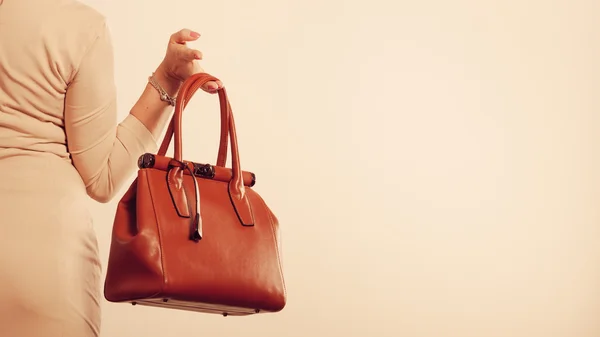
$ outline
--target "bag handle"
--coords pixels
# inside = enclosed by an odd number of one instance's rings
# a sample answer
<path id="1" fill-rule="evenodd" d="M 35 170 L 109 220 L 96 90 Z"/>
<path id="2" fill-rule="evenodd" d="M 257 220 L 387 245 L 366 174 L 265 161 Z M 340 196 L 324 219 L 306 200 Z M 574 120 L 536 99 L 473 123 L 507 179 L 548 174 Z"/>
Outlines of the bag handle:
<path id="1" fill-rule="evenodd" d="M 253 213 L 250 206 L 244 184 L 239 155 L 236 130 L 232 111 L 225 88 L 220 88 L 218 92 L 221 104 L 222 127 L 224 124 L 227 128 L 226 132 L 222 132 L 221 139 L 229 135 L 231 161 L 232 169 L 232 177 L 228 184 L 228 191 L 232 205 L 242 225 L 247 226 L 254 226 L 254 220 Z M 218 81 L 217 78 L 206 73 L 199 73 L 191 76 L 183 83 L 180 92 L 182 99 L 177 99 L 173 121 L 174 157 L 175 162 L 182 163 L 185 167 L 189 167 L 189 163 L 184 162 L 182 156 L 182 114 L 185 107 L 198 89 L 210 81 Z M 199 191 L 196 191 L 197 200 L 197 217 L 199 213 Z M 221 149 L 227 149 L 226 142 L 221 142 Z M 183 174 L 183 170 L 174 170 L 174 174 Z M 219 157 L 225 162 L 226 154 Z M 163 141 L 165 143 L 168 133 Z"/>
<path id="2" fill-rule="evenodd" d="M 216 166 L 225 167 L 226 165 L 228 142 L 228 106 L 227 108 L 228 103 L 226 99 L 223 99 L 223 95 L 219 95 L 221 116 L 221 126 L 220 141 L 217 159 Z M 158 151 L 158 155 L 165 156 L 173 136 L 175 115 L 174 115 L 169 123 L 168 127 L 160 147 Z M 189 87 L 180 89 L 180 96 L 184 98 L 183 107 L 184 109 L 186 107 L 193 94 L 187 95 L 189 91 L 184 92 L 185 89 L 189 89 Z"/>

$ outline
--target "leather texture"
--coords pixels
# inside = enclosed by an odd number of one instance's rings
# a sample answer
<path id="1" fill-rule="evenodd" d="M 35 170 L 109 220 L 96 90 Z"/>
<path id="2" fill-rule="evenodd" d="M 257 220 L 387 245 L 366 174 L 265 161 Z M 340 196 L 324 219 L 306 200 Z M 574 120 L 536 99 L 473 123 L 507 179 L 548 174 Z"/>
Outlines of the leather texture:
<path id="1" fill-rule="evenodd" d="M 281 250 L 279 221 L 258 193 L 252 189 L 256 181 L 255 174 L 241 169 L 235 125 L 232 110 L 224 87 L 218 91 L 221 113 L 221 136 L 216 166 L 182 160 L 182 112 L 196 91 L 205 83 L 218 79 L 208 74 L 195 74 L 183 83 L 172 119 L 158 154 L 144 154 L 138 161 L 139 171 L 136 179 L 119 202 L 114 222 L 103 296 L 110 302 L 128 302 L 136 304 L 227 315 L 246 315 L 281 311 L 286 306 L 286 292 L 280 256 Z M 165 157 L 171 138 L 174 138 L 174 157 Z M 231 168 L 225 167 L 229 145 L 231 157 Z"/>

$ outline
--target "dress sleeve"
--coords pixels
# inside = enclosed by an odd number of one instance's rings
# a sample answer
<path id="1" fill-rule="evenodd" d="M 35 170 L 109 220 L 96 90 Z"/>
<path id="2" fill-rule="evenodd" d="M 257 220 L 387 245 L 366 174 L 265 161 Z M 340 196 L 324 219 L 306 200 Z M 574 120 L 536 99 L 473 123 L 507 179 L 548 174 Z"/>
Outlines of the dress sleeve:
<path id="1" fill-rule="evenodd" d="M 117 124 L 116 91 L 114 80 L 114 59 L 112 42 L 109 30 L 105 22 L 82 59 L 66 93 L 64 119 L 68 150 L 71 155 L 72 163 L 79 173 L 86 187 L 87 193 L 94 200 L 104 203 L 110 201 L 123 185 L 135 172 L 137 159 L 145 152 L 155 152 L 157 147 L 156 141 L 149 130 L 135 117 L 130 114 L 119 124 Z"/>

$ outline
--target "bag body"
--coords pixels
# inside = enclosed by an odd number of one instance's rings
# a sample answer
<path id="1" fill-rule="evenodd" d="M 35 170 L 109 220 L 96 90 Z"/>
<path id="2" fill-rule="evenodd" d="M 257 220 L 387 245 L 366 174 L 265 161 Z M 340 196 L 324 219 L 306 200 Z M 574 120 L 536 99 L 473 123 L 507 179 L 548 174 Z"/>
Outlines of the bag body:
<path id="1" fill-rule="evenodd" d="M 221 110 L 221 140 L 217 165 L 204 164 L 182 160 L 181 123 L 183 109 L 196 90 L 209 81 L 218 80 L 212 76 L 204 73 L 194 75 L 183 83 L 173 118 L 158 154 L 143 154 L 139 160 L 137 177 L 118 204 L 114 221 L 104 291 L 105 298 L 111 302 L 120 302 L 226 315 L 244 315 L 282 311 L 286 304 L 286 292 L 280 256 L 281 251 L 279 221 L 258 193 L 252 189 L 256 181 L 256 174 L 241 170 L 233 114 L 224 88 L 219 90 Z M 172 136 L 175 141 L 174 158 L 164 156 Z M 228 140 L 231 144 L 231 168 L 225 167 Z"/>

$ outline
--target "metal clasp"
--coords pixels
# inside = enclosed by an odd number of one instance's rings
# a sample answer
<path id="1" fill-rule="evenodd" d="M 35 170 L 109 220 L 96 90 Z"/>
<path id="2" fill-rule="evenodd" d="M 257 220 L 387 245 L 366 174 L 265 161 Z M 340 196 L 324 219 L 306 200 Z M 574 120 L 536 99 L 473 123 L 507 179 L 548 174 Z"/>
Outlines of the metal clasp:
<path id="1" fill-rule="evenodd" d="M 194 163 L 194 175 L 201 177 L 213 179 L 215 175 L 215 171 L 213 166 L 209 164 L 200 164 Z"/>

